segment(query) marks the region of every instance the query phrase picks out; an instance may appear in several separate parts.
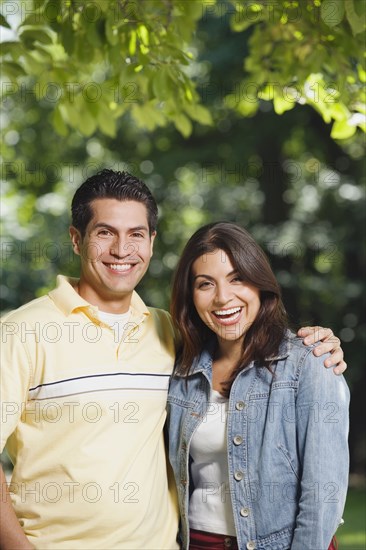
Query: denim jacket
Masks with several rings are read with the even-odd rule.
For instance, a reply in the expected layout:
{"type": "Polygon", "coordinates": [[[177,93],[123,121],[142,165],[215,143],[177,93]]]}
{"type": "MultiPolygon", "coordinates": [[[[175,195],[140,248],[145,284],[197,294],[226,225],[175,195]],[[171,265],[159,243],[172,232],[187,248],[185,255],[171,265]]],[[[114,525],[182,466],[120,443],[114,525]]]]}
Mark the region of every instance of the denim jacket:
{"type": "MultiPolygon", "coordinates": [[[[288,332],[281,344],[278,355],[272,358],[271,371],[255,363],[251,364],[238,375],[231,388],[227,421],[227,438],[230,492],[239,550],[326,550],[341,520],[347,489],[349,460],[347,443],[349,392],[343,376],[336,376],[332,370],[323,366],[324,357],[316,358],[312,352],[313,346],[304,346],[301,340],[288,332]]],[[[172,377],[168,399],[169,456],[177,484],[181,519],[182,549],[189,548],[189,528],[188,521],[190,444],[195,431],[205,416],[208,406],[212,376],[212,348],[206,350],[194,361],[188,379],[177,368],[172,377]]]]}

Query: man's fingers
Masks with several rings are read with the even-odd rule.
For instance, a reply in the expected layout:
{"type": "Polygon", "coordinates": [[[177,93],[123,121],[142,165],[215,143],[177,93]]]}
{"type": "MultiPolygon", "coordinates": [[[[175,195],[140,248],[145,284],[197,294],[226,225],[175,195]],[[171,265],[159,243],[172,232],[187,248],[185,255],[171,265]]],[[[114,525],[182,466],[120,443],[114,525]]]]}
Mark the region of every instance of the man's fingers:
{"type": "MultiPolygon", "coordinates": [[[[304,338],[304,345],[311,345],[319,341],[332,341],[335,337],[332,330],[330,328],[326,328],[319,326],[312,327],[305,327],[298,331],[299,336],[304,338]]],[[[329,351],[329,348],[326,350],[329,351]]],[[[332,346],[335,347],[335,345],[332,346]]]]}
{"type": "Polygon", "coordinates": [[[347,364],[345,361],[341,361],[334,370],[334,374],[339,375],[343,373],[347,368],[347,364]]]}
{"type": "Polygon", "coordinates": [[[299,329],[297,333],[299,337],[305,337],[313,333],[315,327],[306,326],[299,329]]]}
{"type": "Polygon", "coordinates": [[[314,355],[319,356],[329,352],[331,352],[334,359],[333,363],[335,364],[343,359],[343,351],[341,347],[341,343],[339,338],[333,335],[328,339],[322,341],[313,351],[314,355]]]}
{"type": "Polygon", "coordinates": [[[304,345],[311,345],[320,342],[313,350],[313,354],[316,356],[320,356],[327,353],[331,353],[331,355],[325,359],[324,364],[327,368],[334,367],[334,373],[338,375],[343,373],[346,369],[347,365],[343,359],[344,357],[344,353],[341,347],[341,341],[333,332],[330,328],[326,328],[318,326],[312,327],[303,327],[298,331],[298,335],[303,338],[304,345]]]}
{"type": "MultiPolygon", "coordinates": [[[[344,357],[344,353],[341,347],[338,347],[333,350],[331,355],[325,359],[324,364],[327,367],[335,366],[339,364],[343,361],[344,357]]],[[[315,355],[319,356],[320,354],[319,353],[315,354],[315,355]]]]}

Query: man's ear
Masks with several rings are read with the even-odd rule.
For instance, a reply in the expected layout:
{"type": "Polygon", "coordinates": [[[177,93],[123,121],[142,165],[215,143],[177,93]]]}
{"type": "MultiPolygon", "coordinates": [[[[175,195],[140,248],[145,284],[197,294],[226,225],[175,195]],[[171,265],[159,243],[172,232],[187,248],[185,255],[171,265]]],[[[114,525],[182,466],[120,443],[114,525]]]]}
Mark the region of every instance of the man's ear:
{"type": "Polygon", "coordinates": [[[155,238],[157,234],[157,232],[155,231],[153,232],[152,232],[150,236],[151,246],[150,251],[151,255],[150,257],[154,256],[153,255],[153,247],[155,238]]]}
{"type": "Polygon", "coordinates": [[[79,230],[74,227],[75,226],[70,226],[69,231],[70,236],[72,244],[72,247],[75,254],[80,255],[81,253],[80,249],[82,238],[79,230]]]}

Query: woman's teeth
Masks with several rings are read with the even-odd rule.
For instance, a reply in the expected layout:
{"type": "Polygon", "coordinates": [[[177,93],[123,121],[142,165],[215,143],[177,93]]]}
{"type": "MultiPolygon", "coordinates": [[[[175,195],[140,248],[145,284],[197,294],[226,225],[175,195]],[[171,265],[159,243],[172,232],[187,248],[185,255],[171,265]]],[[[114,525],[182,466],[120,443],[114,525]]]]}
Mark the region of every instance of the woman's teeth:
{"type": "Polygon", "coordinates": [[[231,316],[240,312],[241,308],[242,307],[239,307],[235,308],[230,308],[232,309],[214,311],[214,313],[215,315],[223,318],[226,317],[231,316]]]}

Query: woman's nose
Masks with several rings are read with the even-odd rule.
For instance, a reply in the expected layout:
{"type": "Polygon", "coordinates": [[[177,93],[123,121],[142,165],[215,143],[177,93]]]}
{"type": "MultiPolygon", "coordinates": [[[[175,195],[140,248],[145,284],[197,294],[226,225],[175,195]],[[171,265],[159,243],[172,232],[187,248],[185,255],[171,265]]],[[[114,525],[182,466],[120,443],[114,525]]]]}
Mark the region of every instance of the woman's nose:
{"type": "Polygon", "coordinates": [[[229,286],[225,284],[218,284],[216,288],[215,303],[216,301],[217,305],[223,306],[227,304],[232,298],[232,294],[231,290],[229,286]]]}

